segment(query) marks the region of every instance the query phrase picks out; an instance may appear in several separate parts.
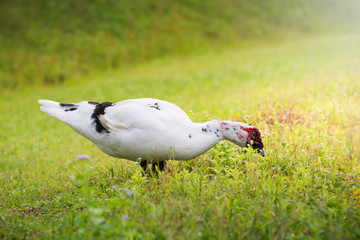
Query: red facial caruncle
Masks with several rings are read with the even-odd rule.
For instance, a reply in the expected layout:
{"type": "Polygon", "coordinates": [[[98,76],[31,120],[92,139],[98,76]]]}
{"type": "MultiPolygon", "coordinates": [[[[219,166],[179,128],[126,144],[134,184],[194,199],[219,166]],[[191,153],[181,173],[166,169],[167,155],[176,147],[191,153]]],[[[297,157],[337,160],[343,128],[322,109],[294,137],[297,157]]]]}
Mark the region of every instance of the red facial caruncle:
{"type": "Polygon", "coordinates": [[[250,145],[255,149],[262,149],[263,147],[263,143],[261,138],[261,134],[259,130],[256,128],[251,126],[249,127],[245,127],[241,126],[241,128],[242,130],[247,132],[248,133],[246,141],[246,145],[250,146],[250,145]]]}

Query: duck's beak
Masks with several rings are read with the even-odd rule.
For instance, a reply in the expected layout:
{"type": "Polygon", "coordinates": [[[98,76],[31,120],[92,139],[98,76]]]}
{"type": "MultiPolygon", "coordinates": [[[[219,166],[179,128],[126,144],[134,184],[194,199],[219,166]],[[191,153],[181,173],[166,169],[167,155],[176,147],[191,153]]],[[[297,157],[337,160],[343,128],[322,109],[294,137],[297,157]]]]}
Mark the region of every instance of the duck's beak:
{"type": "Polygon", "coordinates": [[[261,154],[261,156],[266,157],[266,153],[265,152],[262,148],[262,146],[255,144],[253,144],[252,147],[253,149],[257,151],[257,152],[261,154]]]}
{"type": "Polygon", "coordinates": [[[264,150],[259,148],[257,150],[259,154],[260,152],[261,156],[266,157],[266,154],[264,150]]]}

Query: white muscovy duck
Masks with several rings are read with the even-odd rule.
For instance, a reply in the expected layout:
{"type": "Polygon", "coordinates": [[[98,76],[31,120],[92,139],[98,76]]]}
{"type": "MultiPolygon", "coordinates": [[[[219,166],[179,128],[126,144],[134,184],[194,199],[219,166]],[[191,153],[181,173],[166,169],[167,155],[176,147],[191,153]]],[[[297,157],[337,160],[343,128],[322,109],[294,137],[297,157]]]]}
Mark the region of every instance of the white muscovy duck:
{"type": "Polygon", "coordinates": [[[203,123],[195,123],[191,121],[187,114],[174,104],[162,100],[147,98],[120,101],[116,103],[84,101],[79,103],[69,104],[60,103],[48,100],[39,100],[40,109],[52,117],[56,118],[67,124],[80,134],[94,143],[105,153],[116,158],[122,158],[138,162],[146,172],[148,162],[152,164],[154,170],[156,166],[163,171],[167,160],[187,160],[192,159],[206,152],[221,140],[226,139],[242,147],[252,146],[264,157],[263,145],[259,130],[251,125],[239,122],[214,120],[203,123]]]}

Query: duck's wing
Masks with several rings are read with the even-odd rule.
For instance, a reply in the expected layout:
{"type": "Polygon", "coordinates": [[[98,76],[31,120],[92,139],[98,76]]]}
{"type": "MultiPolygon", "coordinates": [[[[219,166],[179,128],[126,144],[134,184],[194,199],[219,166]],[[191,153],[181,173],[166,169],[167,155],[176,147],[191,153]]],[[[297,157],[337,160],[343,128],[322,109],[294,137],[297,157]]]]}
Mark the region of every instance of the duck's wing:
{"type": "Polygon", "coordinates": [[[187,114],[174,104],[160,100],[148,98],[144,98],[142,99],[137,99],[127,100],[114,104],[112,107],[106,108],[105,113],[99,117],[99,121],[106,130],[110,132],[115,131],[138,129],[156,128],[163,125],[185,124],[191,121],[187,114]]]}
{"type": "Polygon", "coordinates": [[[149,98],[142,98],[140,99],[135,99],[134,98],[133,103],[140,105],[146,109],[151,111],[153,114],[151,115],[158,118],[162,118],[162,120],[176,122],[181,124],[182,123],[190,122],[191,121],[188,115],[179,107],[169,102],[157,99],[149,98]]]}

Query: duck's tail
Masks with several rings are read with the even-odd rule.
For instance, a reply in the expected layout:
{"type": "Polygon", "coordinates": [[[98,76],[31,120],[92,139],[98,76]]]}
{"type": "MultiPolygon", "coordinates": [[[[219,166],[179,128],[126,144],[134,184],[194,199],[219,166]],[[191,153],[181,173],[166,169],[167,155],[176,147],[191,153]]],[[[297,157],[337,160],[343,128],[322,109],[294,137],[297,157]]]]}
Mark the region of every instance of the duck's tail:
{"type": "Polygon", "coordinates": [[[77,109],[77,106],[74,104],[69,104],[59,103],[54,101],[48,100],[38,100],[38,103],[43,106],[40,106],[40,110],[44,111],[45,112],[50,116],[58,119],[62,121],[64,121],[65,113],[68,111],[72,111],[77,109]]]}

